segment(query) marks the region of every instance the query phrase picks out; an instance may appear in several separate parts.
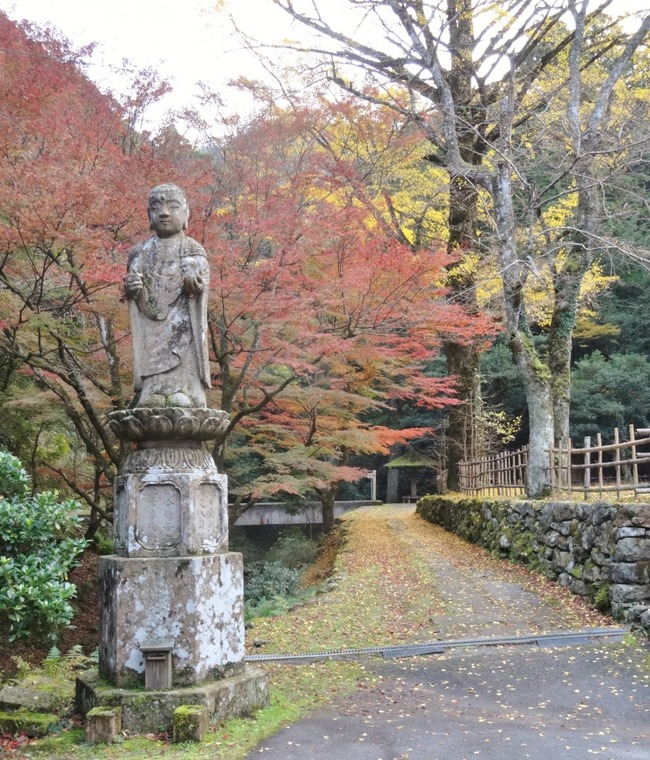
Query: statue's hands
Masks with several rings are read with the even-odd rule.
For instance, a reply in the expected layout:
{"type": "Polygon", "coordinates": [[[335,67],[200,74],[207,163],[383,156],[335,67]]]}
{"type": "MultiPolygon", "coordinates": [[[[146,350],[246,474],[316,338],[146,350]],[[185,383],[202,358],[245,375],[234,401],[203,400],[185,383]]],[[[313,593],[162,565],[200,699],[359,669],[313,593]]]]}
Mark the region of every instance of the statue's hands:
{"type": "Polygon", "coordinates": [[[138,273],[128,273],[124,280],[124,288],[127,298],[135,298],[142,292],[144,285],[142,275],[138,273]]]}
{"type": "Polygon", "coordinates": [[[185,274],[183,281],[183,288],[185,293],[189,296],[196,296],[203,292],[205,286],[203,276],[199,273],[194,274],[185,274]]]}

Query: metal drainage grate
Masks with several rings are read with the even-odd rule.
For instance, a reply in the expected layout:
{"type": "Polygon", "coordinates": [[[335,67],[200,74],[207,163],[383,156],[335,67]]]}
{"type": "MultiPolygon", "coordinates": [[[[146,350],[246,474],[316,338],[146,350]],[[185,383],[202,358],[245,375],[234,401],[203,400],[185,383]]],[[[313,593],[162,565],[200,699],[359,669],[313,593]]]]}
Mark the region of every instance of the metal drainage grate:
{"type": "Polygon", "coordinates": [[[629,632],[627,628],[602,628],[537,635],[473,638],[418,643],[410,645],[393,645],[341,650],[329,650],[311,653],[283,654],[264,654],[250,655],[245,658],[248,662],[334,659],[376,654],[388,658],[394,658],[441,653],[449,649],[467,647],[535,644],[542,648],[573,646],[588,643],[597,638],[619,639],[629,632]]]}

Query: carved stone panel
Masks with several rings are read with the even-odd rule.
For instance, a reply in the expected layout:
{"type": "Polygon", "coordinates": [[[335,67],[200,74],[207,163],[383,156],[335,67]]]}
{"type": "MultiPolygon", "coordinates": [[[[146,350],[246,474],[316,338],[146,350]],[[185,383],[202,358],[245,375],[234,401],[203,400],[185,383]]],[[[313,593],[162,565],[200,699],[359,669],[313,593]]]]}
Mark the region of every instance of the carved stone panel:
{"type": "Polygon", "coordinates": [[[157,483],[144,483],[140,490],[136,521],[136,539],[143,548],[151,550],[170,550],[179,544],[181,540],[181,493],[179,488],[171,482],[159,482],[157,483]]]}
{"type": "Polygon", "coordinates": [[[208,472],[216,471],[214,460],[209,452],[199,447],[161,447],[135,450],[129,453],[125,465],[124,471],[130,473],[148,472],[158,471],[191,472],[197,470],[208,472]]]}
{"type": "Polygon", "coordinates": [[[198,542],[202,550],[206,552],[214,552],[220,549],[224,541],[227,541],[227,530],[228,526],[223,524],[222,505],[223,494],[220,484],[211,482],[203,482],[196,488],[195,505],[196,524],[200,532],[198,542]]]}
{"type": "Polygon", "coordinates": [[[207,472],[196,470],[178,472],[155,470],[144,473],[135,472],[120,476],[115,480],[116,508],[114,527],[115,553],[121,556],[134,557],[175,556],[213,553],[228,551],[227,476],[219,474],[213,469],[207,472]]]}

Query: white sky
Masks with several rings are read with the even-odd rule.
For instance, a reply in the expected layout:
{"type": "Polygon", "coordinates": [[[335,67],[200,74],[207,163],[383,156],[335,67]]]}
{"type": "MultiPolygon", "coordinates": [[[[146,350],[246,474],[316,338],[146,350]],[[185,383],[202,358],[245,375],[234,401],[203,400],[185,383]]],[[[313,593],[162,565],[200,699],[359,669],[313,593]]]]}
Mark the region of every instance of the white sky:
{"type": "MultiPolygon", "coordinates": [[[[110,74],[110,64],[117,65],[126,57],[138,68],[153,67],[174,86],[174,92],[165,98],[164,107],[179,109],[192,103],[197,81],[202,80],[229,100],[238,97],[227,93],[226,81],[239,75],[254,77],[262,73],[251,53],[242,49],[225,14],[214,10],[214,0],[0,0],[0,9],[14,20],[26,19],[41,24],[49,24],[63,33],[77,48],[94,41],[98,44],[87,73],[101,86],[113,90],[120,88],[110,74]]],[[[241,0],[233,3],[249,33],[263,35],[277,28],[278,40],[288,33],[288,17],[268,0],[241,0]]],[[[151,116],[160,118],[162,108],[151,116]]]]}
{"type": "MultiPolygon", "coordinates": [[[[116,79],[109,79],[109,64],[119,64],[124,57],[130,59],[137,68],[153,67],[174,86],[174,91],[151,116],[153,121],[161,118],[164,109],[191,106],[199,79],[221,94],[228,104],[230,112],[246,112],[251,102],[226,88],[226,81],[240,75],[259,77],[263,72],[251,53],[242,49],[225,14],[214,10],[217,0],[0,0],[0,8],[16,21],[24,18],[39,24],[49,24],[58,29],[78,47],[93,42],[99,43],[87,73],[102,87],[119,90],[116,79]]],[[[242,29],[250,36],[270,42],[293,36],[305,36],[304,28],[290,25],[290,18],[269,0],[231,0],[227,4],[237,18],[242,29]]],[[[619,12],[644,10],[650,12],[650,0],[615,0],[612,7],[619,12]]],[[[345,13],[345,0],[326,0],[325,6],[331,14],[345,13]]]]}

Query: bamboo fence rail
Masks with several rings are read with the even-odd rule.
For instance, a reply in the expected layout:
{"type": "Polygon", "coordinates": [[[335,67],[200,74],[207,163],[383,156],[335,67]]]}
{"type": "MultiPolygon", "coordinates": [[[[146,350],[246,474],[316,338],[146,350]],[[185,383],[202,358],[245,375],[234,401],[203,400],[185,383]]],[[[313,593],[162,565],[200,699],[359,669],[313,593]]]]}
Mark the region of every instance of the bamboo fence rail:
{"type": "Polygon", "coordinates": [[[494,456],[481,458],[474,460],[460,462],[460,488],[462,492],[475,495],[494,496],[505,496],[525,493],[526,473],[528,458],[528,446],[514,451],[506,451],[494,456]]]}

